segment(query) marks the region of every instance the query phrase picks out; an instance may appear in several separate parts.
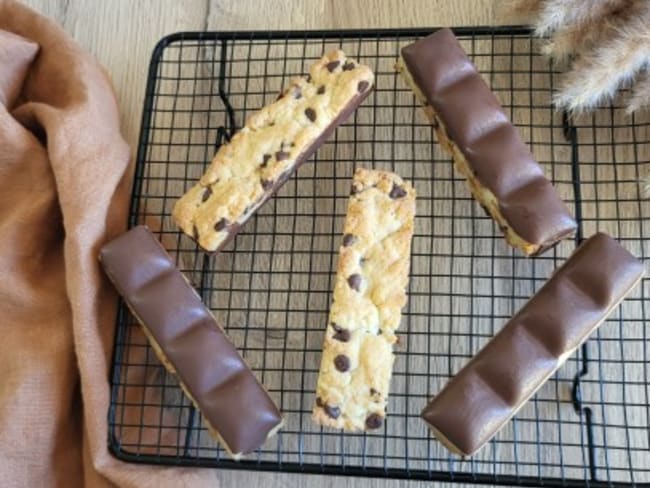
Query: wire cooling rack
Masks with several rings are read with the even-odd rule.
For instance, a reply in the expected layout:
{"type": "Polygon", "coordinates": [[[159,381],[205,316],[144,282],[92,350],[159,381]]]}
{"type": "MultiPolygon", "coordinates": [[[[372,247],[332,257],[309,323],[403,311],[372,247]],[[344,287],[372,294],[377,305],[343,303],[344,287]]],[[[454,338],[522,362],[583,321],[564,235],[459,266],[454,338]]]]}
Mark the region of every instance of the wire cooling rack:
{"type": "Polygon", "coordinates": [[[232,462],[209,436],[201,417],[159,363],[133,319],[121,305],[118,319],[109,418],[110,450],[122,460],[160,464],[506,484],[558,486],[637,486],[650,481],[650,346],[646,330],[650,284],[647,278],[590,340],[539,391],[487,447],[466,461],[449,454],[430,434],[418,415],[425,404],[544,282],[581,239],[600,229],[611,234],[642,259],[650,254],[650,207],[640,194],[639,178],[650,159],[650,117],[629,117],[616,105],[571,121],[548,104],[559,75],[539,53],[538,42],[523,28],[471,28],[455,30],[463,45],[495,91],[563,198],[572,206],[581,226],[576,239],[567,241],[540,257],[528,259],[506,246],[498,229],[471,198],[467,187],[437,143],[429,123],[393,68],[400,48],[432,29],[340,32],[184,33],[163,38],[153,53],[148,80],[129,224],[148,223],[197,289],[287,417],[284,429],[241,463],[232,462]],[[413,243],[409,301],[404,314],[385,426],[374,434],[345,434],[313,425],[310,417],[351,175],[357,165],[391,169],[414,183],[418,193],[416,230],[413,243]],[[293,76],[302,75],[323,52],[338,47],[376,71],[376,89],[366,102],[244,227],[236,239],[218,256],[206,256],[174,226],[169,213],[176,199],[200,177],[214,153],[254,110],[272,101],[293,76]]]}

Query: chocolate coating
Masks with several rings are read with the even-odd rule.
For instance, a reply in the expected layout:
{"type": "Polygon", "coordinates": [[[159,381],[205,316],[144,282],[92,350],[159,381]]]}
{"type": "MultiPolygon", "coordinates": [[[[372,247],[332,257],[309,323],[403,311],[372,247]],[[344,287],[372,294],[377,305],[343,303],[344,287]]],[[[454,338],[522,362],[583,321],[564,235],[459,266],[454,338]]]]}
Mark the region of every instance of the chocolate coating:
{"type": "Polygon", "coordinates": [[[403,48],[401,54],[409,73],[443,123],[448,136],[459,148],[478,181],[495,195],[499,203],[499,211],[519,236],[529,243],[541,246],[540,252],[575,231],[576,224],[568,209],[556,192],[504,111],[496,97],[467,56],[450,29],[440,29],[429,36],[403,48]]]}
{"type": "Polygon", "coordinates": [[[433,399],[422,412],[422,419],[444,436],[462,455],[471,455],[491,439],[540,386],[559,368],[573,351],[580,346],[643,276],[644,265],[607,234],[597,233],[582,244],[529,301],[503,328],[433,399]]]}
{"type": "Polygon", "coordinates": [[[179,379],[189,392],[209,424],[221,437],[230,451],[235,455],[252,451],[264,443],[270,433],[282,423],[282,417],[278,409],[195,291],[188,283],[162,246],[146,227],[139,225],[105,245],[100,252],[100,259],[107,274],[135,316],[139,320],[173,366],[179,379]]]}

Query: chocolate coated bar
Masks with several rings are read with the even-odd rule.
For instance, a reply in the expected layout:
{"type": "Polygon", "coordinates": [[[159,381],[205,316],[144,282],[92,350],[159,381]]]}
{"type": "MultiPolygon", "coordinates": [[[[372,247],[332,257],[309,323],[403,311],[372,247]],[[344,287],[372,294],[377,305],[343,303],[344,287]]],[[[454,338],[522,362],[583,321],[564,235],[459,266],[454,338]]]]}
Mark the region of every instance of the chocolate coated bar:
{"type": "Polygon", "coordinates": [[[107,274],[144,330],[160,360],[171,373],[177,376],[184,391],[202,413],[212,435],[218,439],[233,458],[238,459],[241,455],[252,451],[262,444],[282,426],[282,416],[269,396],[195,291],[188,283],[159,242],[145,226],[138,226],[105,245],[100,252],[100,259],[107,274]]]}
{"type": "Polygon", "coordinates": [[[543,384],[607,317],[640,280],[644,273],[644,265],[607,234],[597,233],[582,244],[531,299],[503,328],[433,399],[422,412],[422,417],[439,440],[454,453],[470,456],[489,441],[543,384]]]}
{"type": "Polygon", "coordinates": [[[440,143],[452,154],[456,167],[467,179],[473,195],[499,225],[509,243],[529,255],[539,254],[576,230],[575,221],[512,124],[497,99],[463,50],[450,29],[440,29],[431,35],[403,48],[397,68],[422,104],[426,114],[434,126],[440,143]]]}

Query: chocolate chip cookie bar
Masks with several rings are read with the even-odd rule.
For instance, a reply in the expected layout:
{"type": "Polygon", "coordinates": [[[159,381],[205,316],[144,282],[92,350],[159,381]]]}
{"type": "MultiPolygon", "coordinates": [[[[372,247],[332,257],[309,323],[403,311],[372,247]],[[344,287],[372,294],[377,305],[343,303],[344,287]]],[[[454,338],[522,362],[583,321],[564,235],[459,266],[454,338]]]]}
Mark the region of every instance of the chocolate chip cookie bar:
{"type": "Polygon", "coordinates": [[[331,308],[325,336],[313,418],[317,424],[351,431],[379,429],[382,425],[386,414],[387,397],[394,359],[393,346],[401,317],[401,310],[406,302],[411,240],[413,234],[415,210],[415,190],[395,174],[383,171],[358,169],[354,176],[344,229],[331,308]]]}
{"type": "Polygon", "coordinates": [[[181,273],[160,243],[145,226],[138,226],[109,242],[100,250],[100,259],[107,274],[142,327],[154,351],[168,371],[179,379],[182,389],[202,414],[211,435],[222,444],[228,453],[235,459],[258,448],[283,425],[282,415],[265,390],[200,298],[181,273]]]}
{"type": "Polygon", "coordinates": [[[511,122],[495,96],[465,53],[450,29],[440,29],[431,35],[403,48],[396,67],[424,107],[424,112],[435,128],[440,144],[452,155],[457,169],[467,180],[472,194],[490,216],[496,221],[509,244],[530,256],[539,254],[575,232],[576,222],[511,122]]]}
{"type": "Polygon", "coordinates": [[[260,206],[272,196],[301,164],[308,159],[329,136],[361,103],[370,94],[375,77],[369,67],[359,64],[339,50],[327,54],[312,66],[308,76],[295,79],[276,101],[251,116],[241,130],[235,134],[231,141],[220,148],[200,181],[178,200],[173,210],[173,217],[180,228],[188,235],[195,239],[204,250],[211,252],[219,251],[260,206]]]}
{"type": "Polygon", "coordinates": [[[596,329],[640,281],[645,271],[644,264],[608,235],[598,232],[583,243],[530,300],[501,330],[432,400],[422,412],[422,417],[439,440],[453,452],[465,456],[471,455],[487,443],[566,360],[596,329]]]}

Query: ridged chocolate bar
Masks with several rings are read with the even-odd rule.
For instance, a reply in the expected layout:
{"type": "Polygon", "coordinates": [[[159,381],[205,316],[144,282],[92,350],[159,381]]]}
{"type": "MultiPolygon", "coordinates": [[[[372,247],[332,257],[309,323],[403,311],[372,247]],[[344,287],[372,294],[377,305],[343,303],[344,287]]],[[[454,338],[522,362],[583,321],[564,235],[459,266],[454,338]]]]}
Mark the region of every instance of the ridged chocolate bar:
{"type": "Polygon", "coordinates": [[[644,273],[644,265],[607,234],[597,233],[582,244],[531,299],[503,328],[433,399],[422,412],[422,417],[439,440],[453,452],[467,456],[471,455],[487,443],[606,318],[641,279],[644,273]]]}
{"type": "Polygon", "coordinates": [[[105,245],[100,252],[100,259],[108,276],[142,327],[154,350],[165,367],[178,378],[184,391],[202,413],[210,432],[235,459],[258,448],[282,426],[282,416],[278,409],[203,302],[178,269],[160,243],[144,225],[134,228],[105,245]]]}
{"type": "Polygon", "coordinates": [[[576,223],[567,208],[547,178],[494,95],[449,29],[440,29],[431,35],[403,48],[397,68],[424,107],[425,113],[434,126],[440,143],[453,156],[456,167],[464,175],[475,198],[497,222],[509,243],[529,255],[539,254],[576,230],[576,223]]]}

